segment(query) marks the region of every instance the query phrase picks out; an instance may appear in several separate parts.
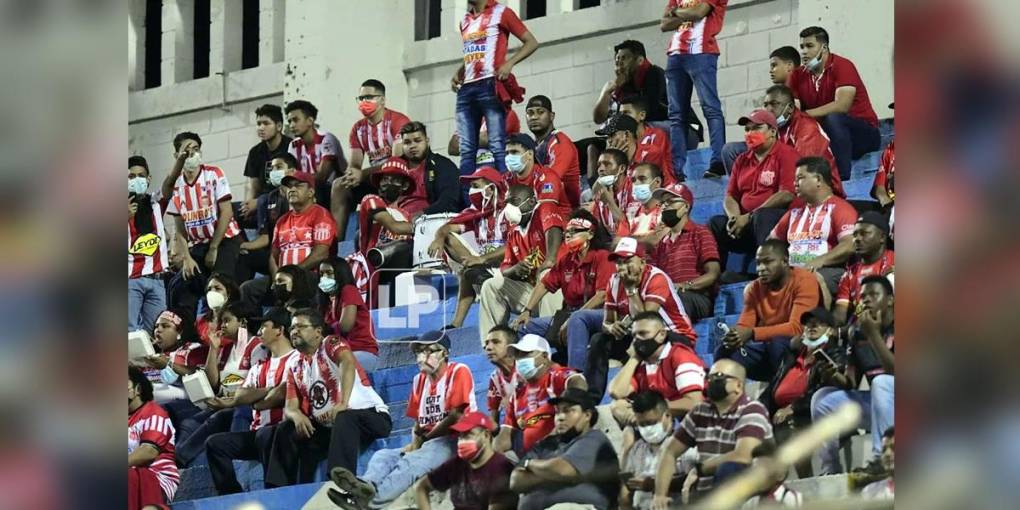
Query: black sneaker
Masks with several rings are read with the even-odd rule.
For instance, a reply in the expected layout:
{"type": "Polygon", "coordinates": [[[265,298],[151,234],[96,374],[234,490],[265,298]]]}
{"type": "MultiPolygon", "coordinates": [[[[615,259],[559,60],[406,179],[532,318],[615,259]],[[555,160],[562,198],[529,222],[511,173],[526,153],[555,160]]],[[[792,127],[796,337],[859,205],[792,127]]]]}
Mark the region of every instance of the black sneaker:
{"type": "Polygon", "coordinates": [[[340,467],[334,467],[330,473],[330,478],[338,488],[336,500],[331,493],[329,498],[335,503],[339,505],[346,510],[359,510],[368,508],[369,504],[374,497],[376,493],[375,487],[370,483],[361,480],[355,476],[355,474],[344,468],[340,467]],[[350,506],[346,506],[345,502],[354,504],[350,506]]]}
{"type": "Polygon", "coordinates": [[[724,167],[722,163],[717,161],[718,162],[713,162],[703,175],[703,178],[721,178],[727,175],[724,167]]]}
{"type": "Polygon", "coordinates": [[[340,508],[347,510],[361,509],[359,508],[357,500],[349,494],[333,488],[329,488],[327,494],[327,495],[334,504],[340,508]]]}

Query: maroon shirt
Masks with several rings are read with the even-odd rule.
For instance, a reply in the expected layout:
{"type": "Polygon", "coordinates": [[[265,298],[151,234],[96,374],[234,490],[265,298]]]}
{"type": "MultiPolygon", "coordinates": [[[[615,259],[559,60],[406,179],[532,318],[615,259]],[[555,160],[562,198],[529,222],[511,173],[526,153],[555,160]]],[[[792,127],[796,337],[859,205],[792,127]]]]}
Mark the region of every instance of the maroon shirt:
{"type": "Polygon", "coordinates": [[[450,490],[451,502],[456,510],[487,510],[492,502],[513,502],[515,497],[509,488],[510,475],[515,466],[500,453],[494,453],[490,460],[477,469],[473,469],[468,462],[457,457],[452,458],[428,474],[429,483],[438,491],[450,490]]]}
{"type": "MultiPolygon", "coordinates": [[[[709,261],[720,261],[717,244],[710,230],[706,227],[688,220],[679,234],[669,233],[656,246],[651,254],[652,264],[666,272],[673,283],[681,283],[695,279],[706,273],[705,266],[709,261]]],[[[718,282],[706,293],[711,297],[716,294],[718,287],[718,282]]]]}
{"type": "Polygon", "coordinates": [[[332,296],[324,318],[325,323],[332,327],[335,334],[343,338],[353,351],[365,351],[374,354],[378,354],[378,344],[374,336],[372,322],[369,310],[357,287],[353,285],[345,285],[336,296],[332,296]],[[345,336],[340,330],[340,319],[343,307],[349,305],[355,305],[357,310],[354,328],[345,336]]]}

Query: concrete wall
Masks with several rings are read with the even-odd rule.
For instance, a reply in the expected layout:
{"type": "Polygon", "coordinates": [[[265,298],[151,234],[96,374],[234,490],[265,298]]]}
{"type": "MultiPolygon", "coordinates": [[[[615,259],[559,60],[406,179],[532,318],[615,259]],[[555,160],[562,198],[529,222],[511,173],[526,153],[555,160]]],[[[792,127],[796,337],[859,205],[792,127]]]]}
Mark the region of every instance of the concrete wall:
{"type": "MultiPolygon", "coordinates": [[[[253,110],[258,104],[306,98],[320,107],[319,126],[335,133],[345,145],[351,124],[359,118],[354,97],[362,80],[375,77],[388,85],[387,104],[428,125],[434,148],[441,153],[454,130],[454,95],[448,81],[461,60],[458,24],[465,11],[464,0],[442,0],[442,36],[428,41],[413,41],[414,13],[410,0],[337,1],[329,0],[262,0],[260,67],[236,72],[240,9],[230,9],[231,0],[212,0],[211,77],[195,80],[179,74],[190,62],[184,20],[190,19],[190,0],[165,0],[163,12],[163,86],[129,93],[129,152],[148,156],[158,181],[169,167],[172,136],[185,129],[197,132],[204,138],[206,159],[225,168],[237,196],[243,195],[243,163],[248,148],[256,142],[253,110]]],[[[892,3],[885,0],[731,0],[720,39],[719,86],[730,140],[740,139],[741,131],[734,121],[755,106],[768,83],[768,52],[782,45],[797,45],[799,28],[815,23],[830,30],[833,50],[856,61],[881,118],[892,114],[885,107],[892,98],[892,3]]],[[[594,126],[590,119],[592,105],[604,83],[613,77],[612,46],[625,39],[643,40],[652,63],[665,66],[668,36],[657,29],[664,0],[603,0],[602,7],[573,11],[573,1],[549,2],[549,15],[525,22],[542,44],[537,52],[514,70],[529,95],[544,94],[553,99],[557,125],[575,139],[591,136],[594,126]]],[[[138,42],[144,31],[135,26],[144,15],[139,0],[133,0],[130,21],[135,33],[128,51],[135,55],[144,54],[138,42]]],[[[520,0],[504,0],[519,13],[520,0]]],[[[514,107],[523,120],[523,104],[514,107]]],[[[137,72],[132,89],[139,89],[137,72]]]]}

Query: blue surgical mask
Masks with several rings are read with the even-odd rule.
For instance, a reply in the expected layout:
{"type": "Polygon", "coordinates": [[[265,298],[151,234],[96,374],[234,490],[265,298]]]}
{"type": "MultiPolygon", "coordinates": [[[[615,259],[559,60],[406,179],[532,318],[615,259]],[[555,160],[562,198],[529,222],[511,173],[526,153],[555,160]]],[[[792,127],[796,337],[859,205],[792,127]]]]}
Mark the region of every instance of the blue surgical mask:
{"type": "Polygon", "coordinates": [[[778,116],[777,119],[777,125],[780,127],[785,127],[785,126],[789,121],[791,116],[787,116],[785,112],[790,106],[789,104],[785,110],[784,108],[784,113],[778,116]]]}
{"type": "Polygon", "coordinates": [[[165,368],[160,371],[160,377],[162,381],[166,384],[171,385],[177,381],[180,376],[174,371],[170,363],[168,363],[165,368]]]}
{"type": "Polygon", "coordinates": [[[815,71],[822,63],[821,55],[822,57],[822,51],[820,51],[818,55],[805,64],[805,68],[810,71],[815,71]]]}
{"type": "Polygon", "coordinates": [[[336,290],[337,284],[336,279],[329,277],[323,276],[319,278],[318,286],[321,291],[326,294],[332,294],[336,290]]]}
{"type": "Polygon", "coordinates": [[[534,358],[523,358],[521,359],[517,359],[515,364],[517,372],[526,379],[532,379],[538,370],[534,358]]]}
{"type": "Polygon", "coordinates": [[[523,155],[517,154],[505,154],[505,162],[508,169],[517,174],[523,173],[525,166],[523,159],[523,155]]]}
{"type": "Polygon", "coordinates": [[[148,179],[140,177],[133,178],[128,178],[128,189],[129,193],[134,193],[140,195],[145,194],[148,188],[148,179]]]}
{"type": "Polygon", "coordinates": [[[269,173],[269,182],[274,186],[280,186],[283,178],[285,174],[284,170],[273,169],[269,173]]]}
{"type": "Polygon", "coordinates": [[[826,343],[828,339],[828,334],[824,334],[816,340],[811,340],[806,337],[802,337],[802,343],[806,346],[811,350],[813,350],[822,345],[826,343]]]}
{"type": "Polygon", "coordinates": [[[632,191],[632,196],[636,201],[644,203],[648,201],[652,197],[652,192],[649,184],[634,184],[632,191]]]}

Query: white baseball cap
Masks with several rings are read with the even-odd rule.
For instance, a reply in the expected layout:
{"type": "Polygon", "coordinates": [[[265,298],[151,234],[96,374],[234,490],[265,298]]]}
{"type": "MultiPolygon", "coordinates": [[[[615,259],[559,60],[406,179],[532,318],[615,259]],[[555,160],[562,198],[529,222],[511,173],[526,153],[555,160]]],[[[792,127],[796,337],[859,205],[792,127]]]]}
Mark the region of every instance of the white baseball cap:
{"type": "Polygon", "coordinates": [[[509,347],[522,352],[530,352],[539,351],[547,354],[551,354],[551,347],[545,338],[535,334],[527,334],[509,347]]]}

